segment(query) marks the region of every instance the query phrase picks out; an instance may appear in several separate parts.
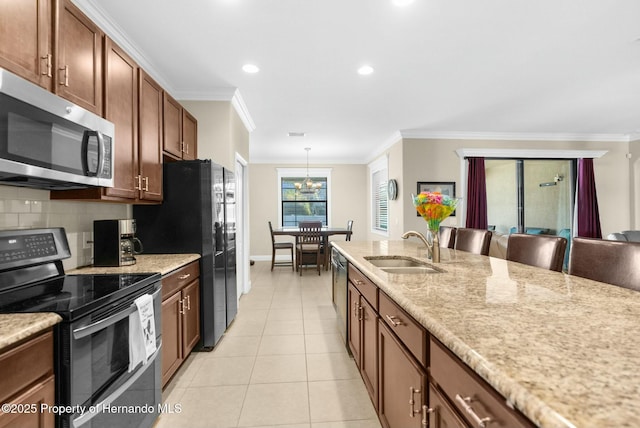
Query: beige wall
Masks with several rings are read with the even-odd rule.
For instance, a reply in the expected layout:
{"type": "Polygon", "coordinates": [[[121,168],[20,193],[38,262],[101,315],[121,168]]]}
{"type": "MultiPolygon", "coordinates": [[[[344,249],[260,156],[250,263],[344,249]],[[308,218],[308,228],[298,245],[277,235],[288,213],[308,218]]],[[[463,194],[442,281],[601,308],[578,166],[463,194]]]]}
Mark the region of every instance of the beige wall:
{"type": "MultiPolygon", "coordinates": [[[[278,213],[278,192],[279,188],[277,168],[304,168],[304,165],[250,164],[249,171],[249,186],[250,256],[255,259],[266,257],[270,259],[271,255],[271,241],[267,222],[271,221],[275,228],[279,224],[278,213]]],[[[310,165],[310,168],[331,168],[330,211],[331,226],[338,227],[345,227],[348,220],[354,220],[352,240],[359,240],[368,239],[367,234],[368,228],[367,217],[369,211],[367,203],[367,169],[366,165],[310,165]]],[[[339,236],[331,239],[345,239],[339,236]]]]}
{"type": "MultiPolygon", "coordinates": [[[[640,165],[634,161],[640,154],[640,143],[602,142],[515,141],[458,140],[418,139],[404,139],[393,146],[389,151],[389,165],[396,165],[398,155],[402,158],[402,172],[398,178],[400,190],[398,199],[392,208],[399,211],[390,214],[391,217],[398,215],[400,209],[396,204],[402,204],[402,225],[398,230],[414,230],[427,231],[424,221],[416,215],[411,202],[411,194],[416,192],[416,182],[421,181],[455,181],[458,194],[460,197],[460,160],[455,151],[462,148],[515,149],[578,150],[607,150],[607,154],[600,158],[594,160],[597,190],[603,236],[616,231],[633,228],[631,219],[632,205],[634,209],[638,202],[632,202],[632,182],[637,183],[639,172],[634,175],[634,180],[630,180],[633,161],[633,171],[640,171],[640,165]],[[630,162],[627,156],[631,149],[634,154],[630,162]]],[[[449,218],[444,224],[463,225],[465,220],[461,218],[449,218]]],[[[399,239],[396,228],[389,239],[399,239]]],[[[636,217],[639,209],[635,209],[636,217]]]]}
{"type": "Polygon", "coordinates": [[[233,171],[235,170],[235,160],[236,152],[246,160],[249,160],[249,134],[230,101],[190,101],[180,100],[181,104],[198,120],[198,159],[209,159],[233,171]]]}

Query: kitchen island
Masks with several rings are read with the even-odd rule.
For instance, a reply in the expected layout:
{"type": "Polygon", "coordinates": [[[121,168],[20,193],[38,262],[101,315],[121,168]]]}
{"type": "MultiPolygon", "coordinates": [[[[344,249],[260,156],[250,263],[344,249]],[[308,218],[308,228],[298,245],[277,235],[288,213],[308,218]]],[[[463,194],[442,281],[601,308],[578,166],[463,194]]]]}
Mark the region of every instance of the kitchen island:
{"type": "Polygon", "coordinates": [[[546,427],[635,427],[640,426],[640,354],[637,349],[637,339],[640,335],[640,293],[614,286],[499,259],[452,250],[442,249],[438,273],[403,274],[387,273],[369,262],[365,257],[376,256],[407,256],[427,262],[425,246],[413,241],[351,241],[332,244],[356,267],[455,355],[536,425],[546,427]]]}

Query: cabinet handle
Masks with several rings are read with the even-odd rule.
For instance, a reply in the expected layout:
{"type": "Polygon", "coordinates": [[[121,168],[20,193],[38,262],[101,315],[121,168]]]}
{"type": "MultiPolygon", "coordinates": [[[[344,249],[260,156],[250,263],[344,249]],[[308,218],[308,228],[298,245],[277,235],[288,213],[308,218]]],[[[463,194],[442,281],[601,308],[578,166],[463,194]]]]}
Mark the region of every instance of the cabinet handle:
{"type": "Polygon", "coordinates": [[[184,299],[181,299],[179,302],[180,307],[179,312],[179,313],[183,315],[185,314],[184,305],[184,299]]]}
{"type": "Polygon", "coordinates": [[[358,319],[358,305],[357,300],[355,303],[354,301],[353,314],[354,318],[358,319]]]}
{"type": "Polygon", "coordinates": [[[40,74],[45,75],[48,77],[52,77],[52,57],[51,53],[41,57],[42,59],[46,61],[46,72],[43,72],[40,74]]]}
{"type": "Polygon", "coordinates": [[[414,407],[415,402],[414,399],[414,394],[419,393],[417,394],[421,393],[421,389],[416,389],[412,386],[408,389],[410,389],[410,395],[409,404],[410,408],[409,417],[414,418],[416,414],[418,414],[422,411],[418,410],[416,411],[414,407]]]}
{"type": "Polygon", "coordinates": [[[136,175],[134,178],[134,190],[142,190],[142,184],[141,179],[142,179],[141,175],[136,175]],[[137,183],[137,184],[135,183],[136,181],[137,183]]]}
{"type": "Polygon", "coordinates": [[[180,152],[183,153],[185,152],[184,148],[185,144],[184,141],[180,141],[179,144],[180,148],[180,152]]]}
{"type": "Polygon", "coordinates": [[[358,309],[358,321],[362,321],[364,319],[364,315],[363,314],[364,310],[363,306],[359,306],[358,309]]]}
{"type": "MultiPolygon", "coordinates": [[[[430,426],[430,422],[428,419],[428,415],[434,414],[436,410],[432,408],[428,408],[428,406],[424,405],[422,407],[422,416],[423,414],[422,422],[422,426],[426,428],[426,427],[430,426]]],[[[431,425],[431,426],[435,428],[435,425],[431,425]]]]}
{"type": "Polygon", "coordinates": [[[184,280],[190,277],[192,275],[189,273],[188,274],[180,275],[179,278],[178,276],[179,280],[184,280]]]}
{"type": "Polygon", "coordinates": [[[148,191],[149,191],[149,177],[144,177],[143,176],[142,181],[144,184],[144,188],[141,190],[148,191]]]}
{"type": "Polygon", "coordinates": [[[59,84],[64,86],[67,87],[69,86],[69,66],[65,64],[64,68],[59,69],[59,70],[64,72],[64,77],[63,81],[59,82],[59,84]]]}
{"type": "Polygon", "coordinates": [[[191,310],[190,300],[190,296],[188,294],[186,298],[187,302],[187,310],[191,310]]]}
{"type": "Polygon", "coordinates": [[[386,315],[387,320],[390,322],[393,327],[397,327],[402,325],[402,322],[398,320],[397,322],[397,317],[392,315],[386,315]]]}
{"type": "Polygon", "coordinates": [[[470,416],[473,421],[478,428],[486,428],[491,421],[491,417],[480,418],[475,412],[472,408],[469,403],[472,401],[470,397],[462,397],[457,393],[455,397],[456,400],[470,416]]]}
{"type": "Polygon", "coordinates": [[[364,285],[364,282],[358,279],[354,279],[353,281],[355,284],[356,285],[364,285]]]}

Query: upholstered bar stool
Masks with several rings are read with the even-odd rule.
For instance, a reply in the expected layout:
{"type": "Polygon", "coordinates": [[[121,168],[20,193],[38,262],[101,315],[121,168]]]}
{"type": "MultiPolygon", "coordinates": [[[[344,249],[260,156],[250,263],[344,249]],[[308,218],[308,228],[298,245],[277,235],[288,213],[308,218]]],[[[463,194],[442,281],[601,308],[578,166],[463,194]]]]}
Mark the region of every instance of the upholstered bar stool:
{"type": "Polygon", "coordinates": [[[455,244],[454,249],[484,255],[488,255],[489,251],[491,236],[491,231],[483,229],[459,228],[456,231],[455,244]]]}
{"type": "Polygon", "coordinates": [[[510,234],[508,240],[506,259],[512,261],[559,272],[562,271],[567,241],[564,237],[545,235],[510,234]]]}
{"type": "Polygon", "coordinates": [[[455,244],[456,232],[456,227],[440,226],[439,231],[439,242],[441,248],[454,248],[455,244]]]}
{"type": "Polygon", "coordinates": [[[292,270],[294,269],[294,259],[293,250],[294,246],[292,242],[276,242],[273,232],[272,223],[268,221],[271,236],[272,244],[272,254],[271,271],[273,271],[274,266],[291,266],[292,270]],[[290,260],[276,262],[275,259],[277,250],[286,250],[290,251],[291,256],[290,260]]]}
{"type": "Polygon", "coordinates": [[[640,243],[575,237],[572,243],[569,266],[569,274],[640,291],[640,243]]]}

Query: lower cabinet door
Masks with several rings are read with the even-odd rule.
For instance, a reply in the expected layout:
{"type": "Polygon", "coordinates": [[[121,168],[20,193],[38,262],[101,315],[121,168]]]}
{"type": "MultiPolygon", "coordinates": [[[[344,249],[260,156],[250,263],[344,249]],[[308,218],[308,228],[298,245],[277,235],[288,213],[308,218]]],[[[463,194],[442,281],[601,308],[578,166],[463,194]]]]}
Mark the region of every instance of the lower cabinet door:
{"type": "Polygon", "coordinates": [[[184,357],[188,356],[191,351],[200,339],[200,292],[199,281],[195,281],[183,288],[184,314],[185,320],[183,330],[183,353],[184,357]]]}
{"type": "Polygon", "coordinates": [[[379,320],[378,325],[378,355],[379,375],[378,379],[379,397],[378,411],[381,422],[387,428],[403,428],[422,427],[426,426],[426,411],[427,395],[426,391],[427,379],[425,371],[415,360],[408,351],[388,328],[383,321],[379,320]]]}
{"type": "Polygon", "coordinates": [[[466,425],[456,412],[447,402],[437,390],[430,383],[429,388],[429,406],[430,410],[429,417],[429,428],[464,428],[466,425]]]}
{"type": "Polygon", "coordinates": [[[30,410],[13,413],[6,413],[0,412],[0,428],[11,427],[55,428],[55,412],[43,412],[39,411],[44,404],[51,408],[54,404],[55,394],[55,380],[52,375],[50,378],[36,385],[27,391],[21,396],[6,402],[23,407],[30,410]]]}
{"type": "Polygon", "coordinates": [[[360,368],[361,364],[360,336],[361,332],[360,327],[361,324],[360,319],[360,293],[349,281],[348,286],[348,304],[347,311],[349,319],[348,322],[348,344],[358,368],[360,368]]]}
{"type": "Polygon", "coordinates": [[[183,302],[181,298],[181,292],[179,291],[162,301],[162,385],[164,386],[179,367],[183,360],[182,345],[182,311],[183,302]]]}
{"type": "Polygon", "coordinates": [[[363,296],[360,297],[362,325],[361,336],[361,364],[360,368],[362,377],[374,405],[377,409],[378,397],[378,390],[377,386],[378,368],[377,360],[378,355],[377,348],[377,330],[378,328],[377,315],[372,306],[365,300],[363,296]]]}

